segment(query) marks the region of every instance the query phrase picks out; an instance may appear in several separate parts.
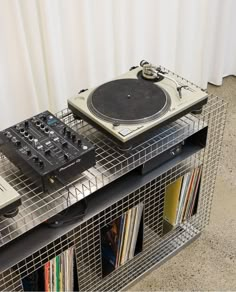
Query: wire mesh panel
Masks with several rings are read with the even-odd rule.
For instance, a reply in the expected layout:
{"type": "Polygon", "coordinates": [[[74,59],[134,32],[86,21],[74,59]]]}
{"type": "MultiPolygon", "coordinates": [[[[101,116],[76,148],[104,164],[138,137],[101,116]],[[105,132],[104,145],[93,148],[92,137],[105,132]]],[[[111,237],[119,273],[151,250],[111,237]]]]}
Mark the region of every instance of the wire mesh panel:
{"type": "Polygon", "coordinates": [[[22,283],[20,274],[19,272],[14,270],[15,269],[9,269],[0,274],[0,287],[1,291],[23,291],[22,283]]]}
{"type": "Polygon", "coordinates": [[[184,161],[157,178],[153,180],[103,211],[99,215],[94,217],[79,231],[81,240],[77,240],[76,249],[78,266],[79,284],[81,291],[94,291],[98,290],[107,291],[115,291],[120,289],[136,278],[155,263],[158,263],[161,259],[180,247],[185,242],[195,236],[200,232],[187,222],[179,225],[174,230],[163,236],[163,224],[164,198],[166,186],[191,169],[197,167],[201,162],[202,155],[200,153],[184,161]],[[143,236],[143,250],[132,259],[113,271],[108,276],[103,277],[101,253],[101,231],[104,226],[108,225],[114,220],[126,212],[141,203],[144,205],[143,218],[144,227],[143,236]]]}
{"type": "Polygon", "coordinates": [[[24,278],[44,265],[44,264],[70,247],[74,245],[77,261],[77,268],[79,279],[79,287],[81,291],[100,290],[118,290],[149,268],[154,262],[158,262],[164,257],[177,249],[194,236],[200,232],[191,225],[186,222],[167,235],[163,236],[163,221],[164,195],[166,186],[191,169],[197,167],[202,161],[202,151],[192,156],[159,177],[149,182],[135,191],[125,196],[125,197],[83,223],[73,230],[52,242],[40,250],[29,256],[11,268],[11,278],[9,279],[2,274],[2,280],[5,286],[10,285],[15,281],[19,281],[19,277],[24,278]],[[143,203],[144,207],[143,216],[143,222],[144,226],[143,235],[143,249],[139,254],[106,277],[103,277],[101,260],[101,229],[115,219],[140,203],[143,203]],[[153,255],[158,251],[159,256],[153,255]],[[153,259],[150,262],[149,258],[153,259]]]}
{"type": "Polygon", "coordinates": [[[209,222],[212,203],[215,186],[216,178],[220,155],[223,138],[226,119],[227,108],[227,104],[220,98],[215,96],[211,96],[207,105],[204,109],[202,116],[203,115],[207,121],[208,125],[208,134],[207,143],[206,147],[204,151],[203,168],[202,180],[201,189],[200,193],[201,199],[199,203],[199,210],[197,216],[198,220],[194,221],[193,223],[195,227],[201,229],[206,226],[209,222]]]}

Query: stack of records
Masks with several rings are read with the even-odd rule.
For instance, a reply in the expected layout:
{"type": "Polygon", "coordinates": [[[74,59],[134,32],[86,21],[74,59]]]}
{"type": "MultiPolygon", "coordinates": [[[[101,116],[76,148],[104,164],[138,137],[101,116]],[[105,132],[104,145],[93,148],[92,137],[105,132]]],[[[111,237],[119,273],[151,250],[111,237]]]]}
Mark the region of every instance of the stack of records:
{"type": "Polygon", "coordinates": [[[45,291],[51,292],[52,291],[73,291],[74,277],[73,272],[74,274],[74,250],[75,249],[71,248],[61,254],[45,264],[44,269],[45,278],[44,276],[45,286],[45,291]]]}
{"type": "Polygon", "coordinates": [[[127,261],[131,259],[138,253],[142,250],[142,244],[143,222],[142,218],[143,210],[143,204],[141,203],[134,207],[115,220],[108,226],[102,229],[102,252],[103,264],[109,263],[110,267],[110,271],[108,273],[122,265],[127,261]]]}
{"type": "Polygon", "coordinates": [[[45,264],[45,265],[40,268],[32,273],[22,280],[24,291],[49,291],[47,292],[56,291],[78,291],[78,279],[75,264],[74,248],[71,247],[45,264]]]}
{"type": "Polygon", "coordinates": [[[197,209],[200,182],[202,170],[201,165],[183,176],[179,178],[174,182],[167,187],[165,195],[164,214],[164,218],[167,222],[173,226],[175,226],[190,218],[196,213],[197,209]]]}

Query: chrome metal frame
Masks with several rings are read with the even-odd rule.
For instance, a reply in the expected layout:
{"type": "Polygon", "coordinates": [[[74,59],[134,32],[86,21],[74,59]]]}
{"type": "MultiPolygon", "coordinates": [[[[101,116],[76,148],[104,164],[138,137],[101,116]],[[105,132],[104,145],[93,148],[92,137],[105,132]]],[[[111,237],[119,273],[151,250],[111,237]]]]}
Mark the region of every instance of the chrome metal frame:
{"type": "Polygon", "coordinates": [[[215,96],[209,96],[208,103],[204,107],[202,114],[195,116],[189,114],[173,123],[160,129],[155,137],[141,144],[129,152],[121,152],[114,143],[87,123],[76,120],[68,109],[59,112],[58,117],[75,130],[86,136],[96,146],[97,164],[77,177],[67,183],[70,190],[57,184],[47,193],[43,193],[37,182],[31,181],[2,155],[0,161],[0,174],[21,194],[23,202],[18,215],[12,219],[4,219],[0,221],[0,238],[2,246],[18,237],[57,213],[127,173],[133,169],[175,145],[199,130],[208,124],[208,135],[206,148],[186,159],[137,190],[129,194],[82,223],[74,229],[70,231],[6,270],[0,273],[0,287],[7,290],[22,291],[21,279],[43,265],[48,261],[71,246],[75,247],[80,290],[90,291],[109,290],[115,291],[120,290],[156,265],[160,264],[166,259],[177,252],[198,236],[209,222],[212,201],[226,118],[226,104],[222,99],[215,96]],[[104,278],[102,277],[101,264],[100,237],[100,228],[140,202],[144,202],[144,246],[142,252],[104,278]],[[181,224],[162,237],[162,216],[164,205],[164,193],[167,186],[190,169],[198,166],[199,164],[203,165],[198,211],[190,220],[181,224]]]}

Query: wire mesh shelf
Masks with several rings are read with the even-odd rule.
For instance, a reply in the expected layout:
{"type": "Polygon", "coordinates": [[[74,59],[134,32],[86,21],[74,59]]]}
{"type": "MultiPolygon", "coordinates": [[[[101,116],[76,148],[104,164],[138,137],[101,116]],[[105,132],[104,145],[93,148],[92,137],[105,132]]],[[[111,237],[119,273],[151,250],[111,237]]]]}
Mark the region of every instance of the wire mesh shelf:
{"type": "Polygon", "coordinates": [[[76,120],[67,108],[56,115],[76,131],[83,135],[95,145],[96,149],[96,165],[88,170],[70,180],[65,181],[66,188],[57,182],[51,187],[49,191],[44,193],[38,183],[30,179],[26,176],[3,156],[1,156],[0,163],[0,175],[8,181],[20,194],[22,198],[22,204],[19,209],[19,214],[13,218],[0,219],[0,247],[41,223],[71,205],[125,174],[147,161],[186,139],[188,137],[206,126],[205,122],[201,119],[199,119],[190,114],[164,127],[157,131],[155,136],[147,141],[130,150],[125,152],[119,149],[111,140],[88,124],[82,121],[76,120]]]}
{"type": "Polygon", "coordinates": [[[190,114],[158,130],[153,138],[141,144],[127,152],[122,151],[110,140],[87,123],[76,120],[68,109],[59,112],[58,117],[75,130],[87,137],[96,147],[97,162],[95,166],[69,181],[67,188],[56,184],[50,192],[44,194],[36,182],[31,181],[3,156],[0,160],[0,174],[21,194],[23,202],[18,215],[12,219],[4,219],[0,221],[1,246],[5,244],[57,213],[120,177],[147,161],[182,141],[207,125],[208,129],[207,147],[176,165],[161,175],[107,208],[95,215],[64,235],[55,239],[46,246],[30,255],[10,268],[0,273],[0,286],[7,290],[22,291],[21,278],[31,273],[68,248],[74,245],[76,256],[80,291],[118,291],[139,277],[153,266],[161,262],[182,248],[189,242],[198,236],[209,221],[211,207],[226,118],[227,105],[222,99],[215,96],[209,96],[208,102],[204,107],[202,114],[195,116],[190,114]],[[144,203],[144,243],[142,252],[104,278],[102,277],[101,262],[101,228],[140,202],[144,203]],[[191,169],[203,165],[200,193],[197,213],[189,220],[182,223],[169,233],[162,235],[162,227],[164,203],[164,194],[166,186],[191,169]]]}

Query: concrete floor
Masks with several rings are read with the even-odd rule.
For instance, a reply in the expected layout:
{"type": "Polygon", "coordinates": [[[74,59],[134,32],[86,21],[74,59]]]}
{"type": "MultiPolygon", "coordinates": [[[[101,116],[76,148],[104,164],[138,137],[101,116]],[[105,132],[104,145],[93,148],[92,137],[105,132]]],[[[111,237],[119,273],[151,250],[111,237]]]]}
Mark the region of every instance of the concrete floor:
{"type": "Polygon", "coordinates": [[[184,250],[160,267],[156,269],[141,280],[135,285],[131,287],[129,291],[186,290],[216,290],[220,291],[227,290],[236,290],[236,77],[231,76],[224,79],[223,86],[217,87],[209,84],[208,91],[222,97],[229,102],[228,115],[222,153],[218,173],[215,192],[212,209],[211,221],[209,225],[198,239],[184,250]]]}

